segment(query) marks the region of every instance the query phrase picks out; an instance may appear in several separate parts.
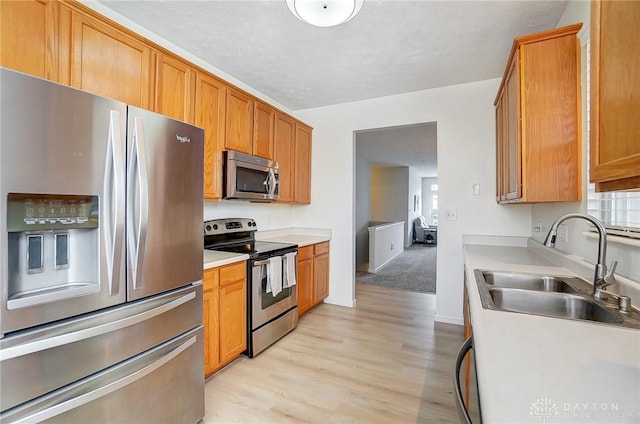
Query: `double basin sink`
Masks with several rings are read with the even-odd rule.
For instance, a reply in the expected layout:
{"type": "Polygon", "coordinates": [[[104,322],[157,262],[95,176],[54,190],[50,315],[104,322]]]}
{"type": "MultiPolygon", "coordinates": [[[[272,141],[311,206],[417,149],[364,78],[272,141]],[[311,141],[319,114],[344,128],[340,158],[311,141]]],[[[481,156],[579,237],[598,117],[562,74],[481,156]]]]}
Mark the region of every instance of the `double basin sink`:
{"type": "Polygon", "coordinates": [[[593,321],[620,326],[640,329],[640,314],[631,307],[628,312],[619,312],[617,302],[613,295],[606,295],[601,299],[597,299],[590,295],[591,285],[580,278],[560,276],[481,270],[474,270],[483,308],[488,309],[568,319],[593,321]]]}

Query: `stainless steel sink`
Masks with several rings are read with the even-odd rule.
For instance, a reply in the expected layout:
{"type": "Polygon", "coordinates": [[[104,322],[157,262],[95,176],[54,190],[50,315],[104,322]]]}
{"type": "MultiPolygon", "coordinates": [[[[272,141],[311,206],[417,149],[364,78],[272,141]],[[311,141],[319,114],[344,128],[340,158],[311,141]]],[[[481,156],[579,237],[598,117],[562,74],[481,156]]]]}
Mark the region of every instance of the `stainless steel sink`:
{"type": "Polygon", "coordinates": [[[622,319],[590,299],[576,295],[564,293],[554,293],[503,288],[491,288],[489,292],[494,305],[498,308],[508,311],[563,318],[586,320],[610,323],[622,323],[622,319]]]}
{"type": "Polygon", "coordinates": [[[482,274],[485,284],[495,287],[513,288],[549,292],[576,293],[576,289],[565,281],[567,279],[573,280],[572,278],[552,276],[518,273],[511,273],[495,271],[483,271],[482,274]]]}
{"type": "Polygon", "coordinates": [[[615,295],[608,293],[601,298],[594,298],[591,294],[591,285],[586,281],[576,277],[499,271],[491,270],[474,270],[477,284],[483,308],[493,310],[576,320],[583,320],[625,327],[640,329],[640,311],[632,307],[628,312],[620,313],[615,295]]]}

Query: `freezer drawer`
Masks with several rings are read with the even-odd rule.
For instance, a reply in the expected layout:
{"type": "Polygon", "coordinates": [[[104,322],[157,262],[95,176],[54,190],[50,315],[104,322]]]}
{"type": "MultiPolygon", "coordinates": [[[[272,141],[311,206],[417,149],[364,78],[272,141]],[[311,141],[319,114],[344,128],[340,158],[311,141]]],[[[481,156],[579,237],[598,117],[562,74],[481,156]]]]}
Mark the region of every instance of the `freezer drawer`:
{"type": "Polygon", "coordinates": [[[0,340],[0,373],[1,411],[7,410],[116,364],[161,344],[200,325],[202,321],[202,285],[198,284],[126,305],[21,332],[17,332],[0,340]]]}
{"type": "Polygon", "coordinates": [[[197,423],[204,415],[203,336],[203,328],[199,327],[185,334],[124,362],[9,411],[0,416],[0,421],[4,423],[26,422],[75,423],[197,423]]]}

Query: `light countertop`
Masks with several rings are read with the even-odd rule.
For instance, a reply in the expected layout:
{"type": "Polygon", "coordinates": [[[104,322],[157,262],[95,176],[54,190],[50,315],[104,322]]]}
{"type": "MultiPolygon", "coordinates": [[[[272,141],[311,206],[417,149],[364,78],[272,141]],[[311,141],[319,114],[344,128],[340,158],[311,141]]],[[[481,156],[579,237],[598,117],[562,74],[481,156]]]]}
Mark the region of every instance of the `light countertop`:
{"type": "MultiPolygon", "coordinates": [[[[264,231],[258,231],[255,236],[256,240],[263,241],[277,242],[295,244],[302,247],[331,240],[331,230],[324,229],[304,228],[287,228],[283,229],[264,231]]],[[[207,269],[221,266],[249,259],[248,254],[242,254],[229,252],[206,250],[205,248],[203,258],[203,268],[207,269]]]]}
{"type": "Polygon", "coordinates": [[[473,269],[482,269],[563,275],[576,275],[571,271],[539,253],[539,249],[525,244],[508,246],[471,244],[464,244],[466,278],[474,340],[474,346],[483,421],[493,423],[540,423],[544,416],[547,422],[597,422],[640,423],[640,330],[616,327],[601,323],[545,317],[500,311],[485,310],[482,306],[473,269]]]}
{"type": "Polygon", "coordinates": [[[242,254],[229,252],[215,251],[205,249],[203,256],[203,268],[206,269],[217,267],[241,261],[248,260],[249,256],[246,254],[242,254]]]}
{"type": "Polygon", "coordinates": [[[331,239],[331,235],[332,233],[330,229],[302,228],[296,227],[292,228],[264,231],[258,231],[256,234],[256,240],[296,244],[301,247],[332,240],[331,239]]]}

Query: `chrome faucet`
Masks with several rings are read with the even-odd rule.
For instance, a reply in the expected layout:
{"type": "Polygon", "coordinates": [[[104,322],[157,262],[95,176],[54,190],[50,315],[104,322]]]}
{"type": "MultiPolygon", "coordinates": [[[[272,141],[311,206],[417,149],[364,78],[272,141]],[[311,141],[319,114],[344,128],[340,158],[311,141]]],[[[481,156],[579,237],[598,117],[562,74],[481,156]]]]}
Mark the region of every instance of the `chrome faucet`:
{"type": "Polygon", "coordinates": [[[581,218],[587,220],[595,226],[599,234],[598,255],[593,282],[593,291],[592,293],[594,297],[601,297],[601,290],[611,285],[616,283],[614,273],[617,265],[617,261],[612,261],[609,272],[607,271],[606,260],[606,239],[607,235],[606,230],[602,223],[595,218],[589,215],[578,213],[570,213],[561,216],[555,220],[544,241],[545,246],[554,248],[556,240],[557,232],[559,225],[564,221],[571,218],[581,218]]]}

